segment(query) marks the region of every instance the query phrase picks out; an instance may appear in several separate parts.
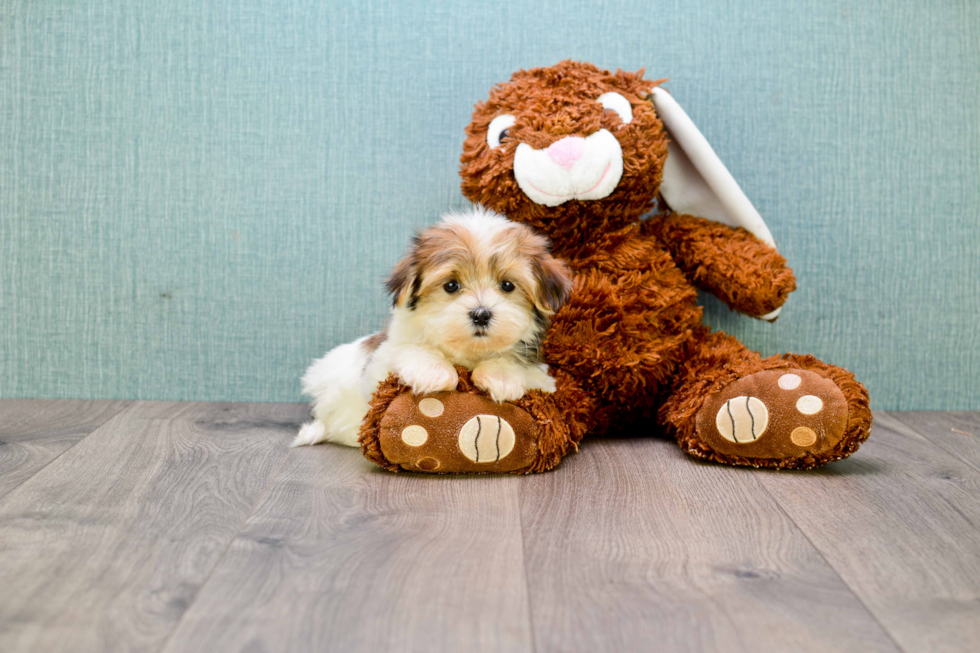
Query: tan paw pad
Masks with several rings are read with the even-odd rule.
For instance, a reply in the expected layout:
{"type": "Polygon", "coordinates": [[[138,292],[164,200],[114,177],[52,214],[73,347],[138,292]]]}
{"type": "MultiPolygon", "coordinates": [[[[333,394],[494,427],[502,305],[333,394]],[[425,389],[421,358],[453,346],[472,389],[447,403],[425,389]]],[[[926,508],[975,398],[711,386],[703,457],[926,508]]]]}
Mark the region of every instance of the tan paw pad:
{"type": "Polygon", "coordinates": [[[441,462],[435,458],[429,457],[425,457],[418,460],[416,464],[419,469],[426,472],[436,472],[441,466],[441,462]]]}
{"type": "Polygon", "coordinates": [[[436,398],[428,397],[419,401],[418,406],[419,411],[424,415],[431,418],[435,418],[441,416],[444,411],[444,404],[436,398]]]}
{"type": "Polygon", "coordinates": [[[800,386],[802,380],[799,375],[791,373],[781,374],[778,383],[779,387],[785,390],[793,390],[800,386]]]}
{"type": "Polygon", "coordinates": [[[461,429],[459,435],[459,449],[467,458],[476,463],[495,463],[509,455],[513,449],[515,441],[515,432],[509,423],[498,416],[490,415],[479,415],[470,419],[461,429]]]}
{"type": "Polygon", "coordinates": [[[796,407],[799,412],[805,415],[814,415],[820,412],[823,408],[823,400],[814,395],[804,395],[797,400],[796,407]]]}
{"type": "Polygon", "coordinates": [[[744,443],[753,442],[764,434],[768,425],[769,415],[766,405],[756,397],[740,396],[727,400],[717,412],[715,423],[720,434],[726,439],[735,443],[744,443]]]}
{"type": "Polygon", "coordinates": [[[417,425],[409,425],[402,430],[401,435],[402,441],[409,446],[416,447],[423,445],[428,439],[428,433],[424,427],[417,425]]]}
{"type": "Polygon", "coordinates": [[[797,427],[792,432],[790,436],[791,441],[796,445],[802,447],[808,447],[813,445],[817,439],[816,433],[811,429],[807,427],[797,427]]]}

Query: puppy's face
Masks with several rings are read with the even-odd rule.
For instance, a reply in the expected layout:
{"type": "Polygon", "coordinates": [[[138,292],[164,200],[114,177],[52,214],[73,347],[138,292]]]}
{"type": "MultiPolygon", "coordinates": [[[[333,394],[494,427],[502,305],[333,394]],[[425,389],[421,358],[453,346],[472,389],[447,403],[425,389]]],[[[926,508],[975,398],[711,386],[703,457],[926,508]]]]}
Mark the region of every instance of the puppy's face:
{"type": "Polygon", "coordinates": [[[410,253],[397,265],[388,282],[396,310],[404,311],[405,317],[427,344],[437,347],[453,358],[466,360],[494,353],[513,351],[520,355],[536,356],[538,342],[550,316],[565,302],[571,288],[570,274],[564,264],[550,255],[548,241],[528,228],[481,209],[476,209],[462,214],[446,216],[443,222],[419,234],[410,253]]]}

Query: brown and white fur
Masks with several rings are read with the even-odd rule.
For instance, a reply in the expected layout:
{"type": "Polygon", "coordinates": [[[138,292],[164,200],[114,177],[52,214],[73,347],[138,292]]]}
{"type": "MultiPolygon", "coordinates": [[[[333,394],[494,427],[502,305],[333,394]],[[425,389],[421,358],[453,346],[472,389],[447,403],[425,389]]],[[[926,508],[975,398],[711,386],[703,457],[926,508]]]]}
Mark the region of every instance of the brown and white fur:
{"type": "Polygon", "coordinates": [[[571,277],[564,263],[550,256],[550,242],[527,227],[478,206],[469,210],[444,215],[441,222],[417,235],[412,250],[393,270],[386,285],[393,298],[392,316],[385,331],[337,347],[311,365],[303,378],[303,392],[312,397],[313,420],[302,427],[292,446],[330,441],[358,447],[358,430],[376,386],[393,372],[418,395],[456,389],[458,377],[454,364],[471,370],[473,382],[498,402],[520,399],[529,389],[554,393],[555,385],[540,357],[539,346],[551,316],[562,306],[571,291],[571,277]]]}

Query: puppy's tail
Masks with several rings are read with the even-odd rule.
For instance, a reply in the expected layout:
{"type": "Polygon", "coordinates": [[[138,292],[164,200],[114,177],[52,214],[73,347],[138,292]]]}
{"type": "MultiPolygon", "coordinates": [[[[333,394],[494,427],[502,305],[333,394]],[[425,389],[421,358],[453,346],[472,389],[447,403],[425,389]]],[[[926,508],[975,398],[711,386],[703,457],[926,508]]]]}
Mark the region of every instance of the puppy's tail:
{"type": "Polygon", "coordinates": [[[290,446],[295,447],[306,445],[312,445],[327,441],[327,436],[325,426],[320,420],[314,420],[303,425],[298,434],[290,446]]]}

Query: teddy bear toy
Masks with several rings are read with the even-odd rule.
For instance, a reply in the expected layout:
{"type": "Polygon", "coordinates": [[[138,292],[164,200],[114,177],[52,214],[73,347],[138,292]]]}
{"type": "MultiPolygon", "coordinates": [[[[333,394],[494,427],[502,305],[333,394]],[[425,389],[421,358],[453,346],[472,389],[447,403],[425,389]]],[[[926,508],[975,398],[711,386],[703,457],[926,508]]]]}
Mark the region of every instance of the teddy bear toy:
{"type": "Polygon", "coordinates": [[[476,106],[466,134],[461,161],[462,191],[470,199],[549,236],[554,254],[567,262],[575,277],[570,299],[556,314],[541,348],[557,387],[553,394],[533,390],[517,401],[496,403],[474,386],[463,368],[457,390],[418,397],[392,375],[375,393],[359,437],[364,455],[385,469],[444,473],[537,472],[551,469],[585,437],[614,432],[673,436],[684,451],[696,457],[734,465],[805,469],[848,457],[868,437],[871,425],[868,393],[850,372],[807,355],[786,354],[764,358],[733,337],[704,326],[696,289],[709,291],[733,309],[754,317],[773,321],[796,282],[759,215],[690,118],[657,81],[644,80],[642,72],[609,72],[587,63],[565,61],[553,66],[519,71],[476,106]]]}

